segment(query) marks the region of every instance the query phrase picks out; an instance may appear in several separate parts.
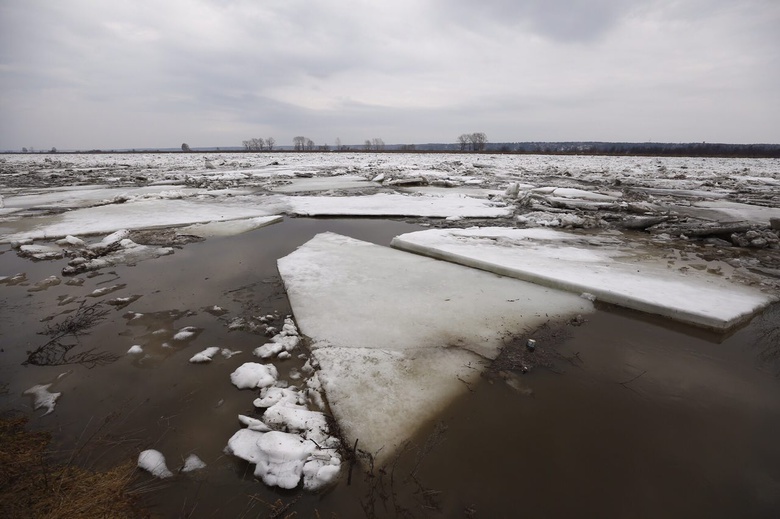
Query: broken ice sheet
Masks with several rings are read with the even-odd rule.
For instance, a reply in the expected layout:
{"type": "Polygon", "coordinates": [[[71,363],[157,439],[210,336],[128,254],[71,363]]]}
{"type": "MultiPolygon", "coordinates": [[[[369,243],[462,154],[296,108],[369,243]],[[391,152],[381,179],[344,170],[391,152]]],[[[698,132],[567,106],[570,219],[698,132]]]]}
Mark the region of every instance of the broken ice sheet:
{"type": "Polygon", "coordinates": [[[451,216],[486,218],[496,218],[510,216],[514,210],[504,205],[464,196],[417,196],[380,193],[373,195],[354,197],[332,197],[300,196],[288,197],[285,201],[290,207],[289,213],[304,216],[413,216],[445,218],[451,216]]]}
{"type": "Polygon", "coordinates": [[[575,295],[363,242],[331,233],[320,234],[277,263],[300,331],[313,340],[314,357],[320,364],[319,376],[331,408],[350,444],[359,437],[363,449],[376,454],[378,464],[460,394],[464,393],[483,368],[483,361],[494,358],[508,336],[526,333],[547,321],[593,311],[592,303],[575,295]]]}
{"type": "Polygon", "coordinates": [[[43,218],[28,218],[33,229],[0,237],[0,243],[23,240],[32,238],[37,239],[64,237],[68,235],[86,235],[108,233],[121,229],[134,229],[155,228],[271,215],[275,212],[272,207],[265,207],[257,204],[257,200],[253,203],[235,203],[222,199],[218,201],[184,200],[159,199],[151,200],[129,201],[125,203],[77,209],[54,216],[43,218]]]}
{"type": "Polygon", "coordinates": [[[393,247],[537,283],[578,293],[589,292],[602,301],[716,330],[726,330],[744,321],[773,301],[773,297],[756,289],[723,279],[709,273],[694,270],[684,273],[669,269],[665,259],[631,243],[629,239],[621,236],[584,235],[544,229],[520,229],[487,227],[481,228],[419,231],[398,236],[393,241],[393,247]]]}

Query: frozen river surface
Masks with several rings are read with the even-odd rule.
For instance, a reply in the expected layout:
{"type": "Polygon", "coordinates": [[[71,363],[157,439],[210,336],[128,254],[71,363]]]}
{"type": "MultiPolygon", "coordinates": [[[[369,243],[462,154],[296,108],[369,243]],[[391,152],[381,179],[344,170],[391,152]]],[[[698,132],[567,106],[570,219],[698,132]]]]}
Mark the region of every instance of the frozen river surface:
{"type": "Polygon", "coordinates": [[[772,516],[780,508],[780,451],[771,432],[780,429],[780,314],[776,303],[780,281],[780,160],[336,153],[270,154],[7,155],[0,157],[0,316],[2,407],[34,415],[33,427],[51,430],[64,450],[77,448],[81,437],[93,437],[82,463],[107,465],[140,455],[146,478],[170,474],[170,483],[147,498],[148,504],[167,516],[193,507],[196,516],[272,516],[277,498],[303,515],[501,517],[523,511],[542,516],[772,516]]]}

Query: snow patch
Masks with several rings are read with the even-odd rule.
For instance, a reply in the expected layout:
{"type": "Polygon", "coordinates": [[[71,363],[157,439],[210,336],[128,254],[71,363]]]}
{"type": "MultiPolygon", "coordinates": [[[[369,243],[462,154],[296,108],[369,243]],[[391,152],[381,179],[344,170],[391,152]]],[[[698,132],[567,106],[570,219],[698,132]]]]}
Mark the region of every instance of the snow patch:
{"type": "Polygon", "coordinates": [[[40,385],[36,385],[23,392],[24,395],[32,395],[34,398],[34,409],[46,408],[47,410],[42,416],[48,415],[54,411],[56,400],[60,397],[62,393],[52,393],[47,390],[53,384],[40,385]]]}
{"type": "Polygon", "coordinates": [[[137,466],[142,469],[147,471],[156,477],[162,479],[172,477],[173,473],[168,469],[164,455],[160,452],[153,449],[143,451],[139,454],[138,459],[137,466]]]}

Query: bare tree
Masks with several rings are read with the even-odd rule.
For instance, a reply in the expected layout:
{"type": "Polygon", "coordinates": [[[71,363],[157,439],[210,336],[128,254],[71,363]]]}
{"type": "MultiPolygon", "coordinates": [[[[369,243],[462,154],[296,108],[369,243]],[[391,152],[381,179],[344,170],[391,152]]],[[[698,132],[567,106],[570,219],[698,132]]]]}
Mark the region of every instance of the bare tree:
{"type": "Polygon", "coordinates": [[[364,141],[364,150],[367,151],[371,151],[372,147],[372,141],[367,139],[367,140],[364,141]]]}
{"type": "Polygon", "coordinates": [[[294,151],[304,151],[306,142],[306,138],[303,136],[296,136],[293,140],[294,151]]]}
{"type": "Polygon", "coordinates": [[[471,136],[467,134],[462,134],[457,138],[460,149],[460,151],[466,151],[471,140],[471,136]]]}
{"type": "Polygon", "coordinates": [[[340,138],[336,137],[334,146],[336,151],[341,151],[342,147],[342,146],[340,138]]]}
{"type": "Polygon", "coordinates": [[[315,144],[313,140],[307,138],[306,141],[306,150],[309,151],[313,151],[315,146],[315,144]]]}
{"type": "Polygon", "coordinates": [[[182,152],[191,152],[191,150],[190,146],[186,143],[182,143],[181,148],[182,152]]]}
{"type": "Polygon", "coordinates": [[[266,144],[266,146],[269,151],[273,151],[273,149],[275,145],[275,139],[272,137],[268,137],[265,142],[266,144]]]}
{"type": "Polygon", "coordinates": [[[385,145],[384,141],[380,138],[373,138],[371,142],[372,146],[375,151],[380,151],[384,149],[385,145]]]}
{"type": "Polygon", "coordinates": [[[486,147],[487,142],[487,138],[484,132],[477,132],[470,135],[470,139],[472,151],[484,151],[486,147]]]}
{"type": "Polygon", "coordinates": [[[28,153],[28,148],[24,147],[22,149],[23,154],[24,153],[28,153]]]}

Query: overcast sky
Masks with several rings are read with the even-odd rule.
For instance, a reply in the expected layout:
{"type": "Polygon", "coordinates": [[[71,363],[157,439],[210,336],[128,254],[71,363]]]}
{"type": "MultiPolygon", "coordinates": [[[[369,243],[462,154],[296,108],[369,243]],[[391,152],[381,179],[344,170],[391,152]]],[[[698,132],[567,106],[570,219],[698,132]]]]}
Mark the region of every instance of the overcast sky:
{"type": "Polygon", "coordinates": [[[274,137],[279,145],[291,145],[293,136],[304,135],[319,144],[356,143],[379,136],[387,143],[454,142],[461,133],[483,131],[491,142],[592,140],[616,141],[780,143],[780,0],[320,0],[188,0],[172,1],[0,0],[0,149],[71,149],[198,146],[236,146],[249,137],[274,137]]]}

